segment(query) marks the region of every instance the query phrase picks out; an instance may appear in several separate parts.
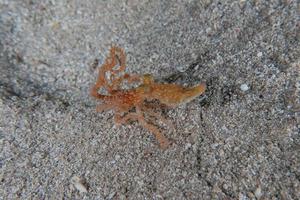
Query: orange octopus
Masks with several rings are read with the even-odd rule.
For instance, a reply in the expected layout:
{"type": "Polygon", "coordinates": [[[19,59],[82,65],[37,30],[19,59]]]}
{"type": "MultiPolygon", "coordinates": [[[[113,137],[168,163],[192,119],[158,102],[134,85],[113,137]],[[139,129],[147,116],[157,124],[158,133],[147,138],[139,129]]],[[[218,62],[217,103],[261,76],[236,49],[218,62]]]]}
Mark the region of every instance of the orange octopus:
{"type": "Polygon", "coordinates": [[[149,101],[155,100],[159,100],[161,106],[174,107],[192,100],[200,95],[205,91],[206,87],[205,83],[202,83],[193,87],[186,88],[179,85],[171,84],[156,83],[151,75],[147,74],[141,76],[139,75],[130,75],[126,73],[123,73],[126,67],[126,57],[123,49],[113,46],[110,50],[110,54],[106,59],[104,64],[100,67],[97,81],[91,89],[90,94],[97,99],[101,100],[103,104],[97,105],[96,110],[100,112],[107,110],[114,110],[115,113],[114,118],[116,125],[124,124],[131,120],[137,121],[145,128],[151,131],[154,135],[159,143],[161,148],[164,149],[170,145],[170,141],[161,133],[157,127],[146,121],[145,114],[160,120],[167,125],[172,126],[172,124],[158,113],[154,111],[154,107],[150,105],[149,101]],[[122,84],[127,81],[128,84],[136,82],[141,84],[138,87],[126,90],[121,88],[122,84]],[[102,93],[99,90],[106,90],[107,95],[102,93]]]}

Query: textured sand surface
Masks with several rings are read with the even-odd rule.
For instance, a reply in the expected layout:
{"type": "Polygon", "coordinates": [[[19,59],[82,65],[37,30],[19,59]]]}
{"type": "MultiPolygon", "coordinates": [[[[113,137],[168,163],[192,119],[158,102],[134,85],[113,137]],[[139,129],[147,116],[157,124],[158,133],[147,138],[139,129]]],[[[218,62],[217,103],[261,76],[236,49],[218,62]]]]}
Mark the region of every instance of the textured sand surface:
{"type": "Polygon", "coordinates": [[[0,187],[0,199],[238,199],[300,199],[300,137],[299,128],[300,91],[299,5],[296,0],[270,1],[225,1],[203,0],[177,1],[119,0],[105,1],[70,1],[0,0],[0,187]],[[95,82],[97,74],[96,63],[102,64],[112,43],[123,47],[127,53],[127,72],[140,74],[152,73],[158,81],[190,85],[205,81],[208,86],[205,95],[177,108],[167,111],[164,115],[174,123],[175,130],[161,127],[162,132],[175,143],[165,151],[160,150],[152,134],[137,123],[119,127],[114,126],[113,112],[96,113],[95,108],[97,102],[89,96],[89,88],[95,82]]]}

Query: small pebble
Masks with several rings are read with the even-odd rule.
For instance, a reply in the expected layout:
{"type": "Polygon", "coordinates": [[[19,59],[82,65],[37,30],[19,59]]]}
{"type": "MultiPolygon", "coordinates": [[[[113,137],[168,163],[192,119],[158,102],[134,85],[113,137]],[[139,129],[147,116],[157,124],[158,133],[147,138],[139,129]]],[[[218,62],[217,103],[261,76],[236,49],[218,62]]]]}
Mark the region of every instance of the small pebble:
{"type": "Polygon", "coordinates": [[[189,143],[188,142],[185,146],[185,148],[186,150],[190,148],[191,148],[192,145],[189,143]]]}
{"type": "Polygon", "coordinates": [[[241,90],[245,92],[245,91],[249,90],[249,86],[246,84],[242,84],[240,87],[241,90]]]}
{"type": "Polygon", "coordinates": [[[257,55],[257,57],[262,57],[263,53],[262,55],[262,52],[258,52],[257,55]]]}
{"type": "Polygon", "coordinates": [[[77,190],[81,193],[85,193],[89,192],[87,190],[86,184],[85,186],[85,181],[79,177],[78,176],[74,176],[71,180],[72,183],[77,190]]]}
{"type": "Polygon", "coordinates": [[[211,32],[212,30],[209,26],[206,30],[206,32],[207,34],[211,32]]]}
{"type": "Polygon", "coordinates": [[[262,187],[258,187],[255,191],[255,194],[256,198],[260,199],[262,195],[261,188],[262,187]]]}

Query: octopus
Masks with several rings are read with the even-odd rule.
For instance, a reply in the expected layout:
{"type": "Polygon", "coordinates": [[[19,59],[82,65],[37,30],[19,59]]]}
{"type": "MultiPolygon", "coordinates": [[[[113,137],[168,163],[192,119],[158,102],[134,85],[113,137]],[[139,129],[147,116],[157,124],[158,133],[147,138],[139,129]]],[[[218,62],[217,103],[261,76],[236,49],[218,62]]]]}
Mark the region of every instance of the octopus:
{"type": "Polygon", "coordinates": [[[114,120],[117,125],[125,124],[131,121],[136,121],[143,127],[153,133],[159,144],[160,148],[165,149],[170,146],[171,142],[161,132],[158,127],[154,125],[147,120],[146,116],[159,120],[168,126],[172,126],[169,120],[165,119],[161,114],[155,111],[155,108],[160,107],[165,107],[172,108],[185,103],[189,102],[204,93],[206,87],[206,83],[201,83],[192,87],[185,87],[175,84],[163,83],[159,83],[155,81],[152,75],[148,74],[144,74],[142,75],[125,73],[126,65],[126,56],[124,50],[116,46],[112,46],[110,50],[109,54],[104,63],[99,69],[98,77],[96,82],[92,87],[90,91],[91,96],[102,102],[98,106],[97,104],[96,111],[100,112],[110,110],[114,110],[114,120]],[[123,89],[122,85],[126,84],[129,85],[134,83],[139,86],[129,89],[123,89]],[[150,103],[154,101],[159,103],[150,103]]]}

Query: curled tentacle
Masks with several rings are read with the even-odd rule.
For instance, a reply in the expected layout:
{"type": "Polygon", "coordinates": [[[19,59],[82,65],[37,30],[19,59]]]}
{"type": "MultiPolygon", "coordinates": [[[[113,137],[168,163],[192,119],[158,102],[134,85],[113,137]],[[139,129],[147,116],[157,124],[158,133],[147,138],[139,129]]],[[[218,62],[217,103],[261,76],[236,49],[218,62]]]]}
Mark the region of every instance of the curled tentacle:
{"type": "Polygon", "coordinates": [[[109,55],[106,59],[104,64],[99,68],[98,76],[97,80],[95,84],[92,88],[91,91],[91,95],[94,97],[101,99],[105,96],[97,93],[101,88],[105,88],[108,92],[108,93],[112,93],[114,89],[119,87],[121,81],[115,81],[115,75],[125,70],[126,66],[126,57],[124,52],[121,48],[114,46],[110,49],[110,53],[109,55]],[[109,71],[111,80],[109,81],[107,78],[107,74],[109,71]],[[119,64],[119,68],[117,69],[113,69],[115,68],[117,64],[119,64]]]}

